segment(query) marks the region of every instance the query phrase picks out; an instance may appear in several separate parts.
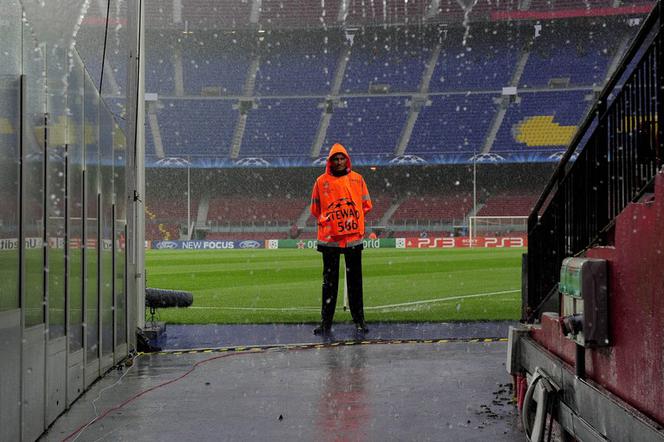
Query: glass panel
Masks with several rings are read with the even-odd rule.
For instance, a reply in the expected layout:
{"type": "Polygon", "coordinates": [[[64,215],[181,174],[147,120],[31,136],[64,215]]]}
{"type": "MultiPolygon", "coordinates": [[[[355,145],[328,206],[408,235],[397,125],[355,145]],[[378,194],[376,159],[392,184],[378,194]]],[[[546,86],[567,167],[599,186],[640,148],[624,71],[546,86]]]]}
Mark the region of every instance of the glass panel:
{"type": "Polygon", "coordinates": [[[18,282],[18,221],[18,161],[19,156],[18,135],[20,124],[19,106],[20,86],[19,79],[21,58],[20,47],[20,38],[21,9],[17,2],[3,0],[0,5],[4,19],[0,21],[0,87],[0,200],[4,203],[0,204],[0,311],[17,309],[19,305],[18,282]]]}
{"type": "Polygon", "coordinates": [[[102,105],[100,109],[100,145],[101,155],[100,168],[101,190],[101,266],[100,285],[101,289],[102,351],[103,355],[111,354],[113,350],[113,252],[112,244],[113,240],[113,136],[114,120],[106,106],[102,105]]]}
{"type": "Polygon", "coordinates": [[[119,125],[116,124],[113,131],[114,179],[113,187],[115,206],[115,283],[114,288],[115,292],[116,314],[116,343],[121,344],[126,342],[126,310],[125,273],[126,251],[125,245],[126,210],[125,165],[126,138],[119,125]]]}
{"type": "Polygon", "coordinates": [[[90,10],[90,3],[100,3],[87,0],[63,0],[55,1],[33,0],[21,0],[26,16],[29,21],[34,27],[34,34],[39,41],[52,43],[62,48],[68,48],[81,25],[81,21],[85,18],[86,12],[90,10]]]}
{"type": "Polygon", "coordinates": [[[99,168],[98,133],[99,113],[99,97],[94,85],[89,76],[85,74],[84,95],[85,99],[84,106],[85,172],[85,273],[85,290],[86,330],[87,342],[86,346],[88,362],[98,358],[99,326],[98,277],[98,228],[99,168]]]}
{"type": "Polygon", "coordinates": [[[71,352],[83,347],[83,263],[82,258],[84,202],[83,197],[83,164],[84,160],[83,139],[84,70],[77,54],[73,53],[71,60],[72,67],[68,76],[67,110],[71,123],[68,130],[69,138],[67,148],[67,163],[69,227],[68,236],[68,261],[69,283],[68,287],[69,297],[69,345],[71,352]]]}
{"type": "MultiPolygon", "coordinates": [[[[108,36],[106,40],[106,58],[104,66],[104,77],[102,85],[102,95],[106,100],[110,97],[119,97],[123,103],[126,96],[126,92],[128,49],[128,40],[127,13],[128,9],[126,0],[115,0],[110,3],[108,26],[108,36]]],[[[114,103],[106,101],[112,113],[117,113],[114,103]]]]}
{"type": "Polygon", "coordinates": [[[76,34],[75,41],[75,47],[81,58],[90,76],[95,88],[99,89],[101,75],[102,59],[104,44],[106,11],[108,3],[107,1],[94,1],[86,3],[87,8],[81,12],[83,19],[76,34]]]}
{"type": "Polygon", "coordinates": [[[47,236],[48,258],[48,282],[49,334],[51,339],[65,335],[65,256],[64,251],[66,223],[65,218],[65,152],[67,140],[67,131],[70,126],[67,115],[66,102],[66,51],[55,47],[48,50],[47,67],[48,93],[47,98],[48,125],[47,140],[48,161],[47,166],[47,236]]]}
{"type": "Polygon", "coordinates": [[[26,22],[24,26],[23,43],[24,72],[26,76],[26,89],[25,94],[26,106],[24,118],[23,149],[24,168],[23,173],[23,224],[25,243],[24,267],[25,271],[24,281],[25,285],[25,326],[29,327],[44,322],[44,250],[43,246],[44,228],[44,189],[45,107],[45,65],[44,48],[39,46],[32,38],[32,33],[26,22]]]}

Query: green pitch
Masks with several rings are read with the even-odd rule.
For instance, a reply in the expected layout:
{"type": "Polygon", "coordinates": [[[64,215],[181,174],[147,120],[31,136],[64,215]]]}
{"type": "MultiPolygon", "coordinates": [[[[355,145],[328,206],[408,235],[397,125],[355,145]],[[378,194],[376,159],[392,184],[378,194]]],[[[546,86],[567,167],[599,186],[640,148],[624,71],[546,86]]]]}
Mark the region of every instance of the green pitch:
{"type": "MultiPolygon", "coordinates": [[[[320,254],[313,250],[286,249],[270,250],[253,250],[193,251],[148,251],[146,255],[147,283],[149,287],[191,291],[194,295],[194,304],[191,308],[158,310],[158,319],[169,323],[192,324],[221,323],[289,323],[318,322],[320,318],[322,263],[320,254]]],[[[365,315],[368,322],[412,321],[427,322],[486,320],[516,320],[520,315],[520,293],[521,255],[525,249],[367,249],[363,253],[364,295],[365,315]]],[[[341,282],[335,322],[351,321],[350,313],[343,310],[343,286],[341,282]]]]}

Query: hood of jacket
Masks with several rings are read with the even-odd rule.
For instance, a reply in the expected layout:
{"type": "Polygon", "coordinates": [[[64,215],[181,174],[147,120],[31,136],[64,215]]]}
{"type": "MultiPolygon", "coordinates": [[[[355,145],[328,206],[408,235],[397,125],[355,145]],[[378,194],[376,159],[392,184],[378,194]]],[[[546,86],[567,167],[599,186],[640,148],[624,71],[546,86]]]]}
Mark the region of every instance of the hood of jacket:
{"type": "Polygon", "coordinates": [[[326,173],[332,175],[333,175],[331,167],[331,158],[338,153],[342,153],[347,159],[346,167],[346,171],[348,174],[351,170],[351,159],[344,146],[336,142],[331,148],[327,158],[326,167],[326,173]]]}

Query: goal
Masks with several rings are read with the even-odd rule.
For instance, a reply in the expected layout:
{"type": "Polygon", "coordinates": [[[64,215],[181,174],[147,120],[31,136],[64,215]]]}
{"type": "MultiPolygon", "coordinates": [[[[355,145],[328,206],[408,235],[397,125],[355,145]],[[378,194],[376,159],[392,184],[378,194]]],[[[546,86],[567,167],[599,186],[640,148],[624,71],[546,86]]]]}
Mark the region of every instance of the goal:
{"type": "Polygon", "coordinates": [[[470,216],[468,220],[468,231],[470,243],[472,244],[475,237],[491,236],[500,237],[511,235],[527,235],[528,220],[528,216],[470,216]]]}

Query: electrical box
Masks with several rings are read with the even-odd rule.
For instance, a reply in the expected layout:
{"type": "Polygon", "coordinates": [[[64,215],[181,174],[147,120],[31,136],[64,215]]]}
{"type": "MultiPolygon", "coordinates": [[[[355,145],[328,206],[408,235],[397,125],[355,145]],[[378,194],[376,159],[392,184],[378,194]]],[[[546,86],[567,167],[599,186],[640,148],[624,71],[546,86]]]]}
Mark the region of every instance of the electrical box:
{"type": "Polygon", "coordinates": [[[606,260],[585,258],[565,258],[562,264],[560,274],[559,291],[561,295],[561,312],[563,331],[568,338],[585,347],[609,346],[608,301],[608,268],[606,260]]]}

